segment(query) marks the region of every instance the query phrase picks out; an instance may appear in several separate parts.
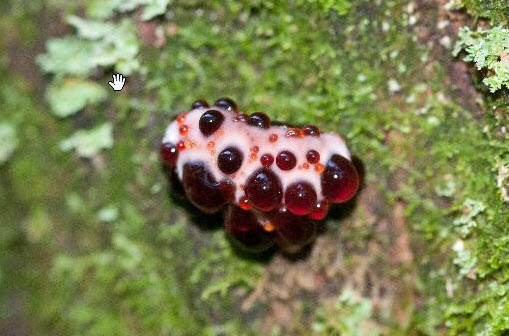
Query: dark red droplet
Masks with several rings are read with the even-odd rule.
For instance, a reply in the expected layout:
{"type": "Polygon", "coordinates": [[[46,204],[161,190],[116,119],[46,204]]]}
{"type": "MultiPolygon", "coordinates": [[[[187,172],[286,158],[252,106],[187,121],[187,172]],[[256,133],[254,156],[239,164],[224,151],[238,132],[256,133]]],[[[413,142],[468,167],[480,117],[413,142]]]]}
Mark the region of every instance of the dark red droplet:
{"type": "Polygon", "coordinates": [[[198,99],[200,100],[196,100],[191,106],[191,109],[208,108],[209,106],[208,102],[207,101],[203,99],[198,99]]]}
{"type": "Polygon", "coordinates": [[[260,158],[260,163],[265,167],[269,167],[273,164],[274,160],[274,157],[270,154],[263,154],[260,158]]]}
{"type": "Polygon", "coordinates": [[[296,165],[296,158],[294,154],[292,152],[288,151],[282,151],[277,155],[276,159],[276,163],[278,167],[282,170],[289,170],[293,169],[296,165]]]}
{"type": "Polygon", "coordinates": [[[219,99],[213,104],[216,106],[222,108],[226,110],[233,111],[233,112],[238,113],[239,111],[237,104],[231,99],[226,97],[224,97],[219,99]]]}
{"type": "Polygon", "coordinates": [[[202,114],[199,121],[199,128],[203,135],[209,136],[218,130],[221,126],[224,121],[224,116],[220,111],[214,110],[209,110],[202,114]]]}
{"type": "Polygon", "coordinates": [[[318,163],[320,160],[320,153],[315,150],[309,150],[306,155],[306,158],[309,163],[314,164],[318,163]]]}
{"type": "Polygon", "coordinates": [[[236,206],[229,206],[225,214],[224,226],[225,230],[233,240],[242,249],[252,252],[261,252],[271,247],[274,243],[274,232],[268,232],[263,229],[252,211],[245,211],[236,206]]]}
{"type": "Polygon", "coordinates": [[[241,150],[236,147],[227,147],[219,153],[217,161],[219,169],[226,174],[231,174],[237,171],[241,167],[243,160],[243,154],[241,150]]]}
{"type": "Polygon", "coordinates": [[[340,155],[334,154],[327,163],[321,177],[322,193],[328,201],[335,203],[342,203],[348,201],[356,194],[359,184],[359,176],[355,167],[351,161],[340,155]]]}
{"type": "Polygon", "coordinates": [[[282,208],[274,211],[269,214],[269,218],[276,228],[276,242],[281,248],[287,252],[292,253],[298,252],[304,246],[312,242],[315,236],[316,227],[314,223],[301,216],[296,216],[286,209],[282,208]]]}
{"type": "Polygon", "coordinates": [[[245,188],[246,195],[250,202],[257,208],[262,211],[269,211],[277,207],[281,204],[282,196],[282,188],[281,183],[277,175],[275,175],[269,168],[261,168],[253,173],[247,180],[245,188]]]}
{"type": "Polygon", "coordinates": [[[160,151],[160,155],[164,163],[168,165],[173,166],[176,164],[178,157],[179,152],[178,151],[177,146],[172,143],[167,143],[161,144],[160,151]]]}
{"type": "Polygon", "coordinates": [[[223,205],[229,202],[233,199],[235,188],[234,182],[217,182],[204,162],[193,162],[191,163],[186,163],[183,168],[183,176],[182,181],[184,189],[190,201],[204,212],[211,213],[218,211],[223,205]]]}
{"type": "Polygon", "coordinates": [[[303,134],[307,136],[312,136],[316,137],[320,136],[320,132],[318,128],[316,126],[312,125],[306,125],[302,130],[303,134]]]}
{"type": "Polygon", "coordinates": [[[313,209],[316,203],[317,196],[313,186],[308,183],[304,182],[297,182],[288,186],[285,191],[284,197],[284,201],[285,205],[293,214],[298,215],[305,215],[310,213],[313,209]]]}
{"type": "Polygon", "coordinates": [[[309,218],[313,220],[321,220],[325,218],[329,210],[329,205],[327,201],[323,200],[320,202],[315,204],[315,205],[312,211],[309,215],[309,218]]]}
{"type": "Polygon", "coordinates": [[[269,128],[271,124],[270,118],[264,113],[260,112],[256,112],[256,113],[251,114],[248,119],[247,122],[248,125],[255,126],[260,128],[265,129],[269,128]]]}

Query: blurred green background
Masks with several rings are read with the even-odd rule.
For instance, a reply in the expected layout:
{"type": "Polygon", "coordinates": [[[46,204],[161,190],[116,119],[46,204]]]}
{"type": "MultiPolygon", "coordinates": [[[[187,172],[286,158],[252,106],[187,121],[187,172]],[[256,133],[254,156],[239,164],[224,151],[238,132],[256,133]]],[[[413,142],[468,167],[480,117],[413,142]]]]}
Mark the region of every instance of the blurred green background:
{"type": "Polygon", "coordinates": [[[509,5],[503,0],[293,0],[202,0],[5,0],[0,3],[0,265],[0,335],[498,335],[509,334],[509,90],[509,5]],[[352,208],[326,221],[324,232],[305,255],[294,259],[276,253],[259,259],[236,254],[222,232],[194,209],[178,206],[169,190],[158,157],[159,143],[167,123],[199,97],[212,101],[221,96],[231,96],[245,112],[264,111],[276,120],[300,124],[312,123],[325,130],[340,132],[367,167],[365,186],[352,208]],[[117,71],[128,77],[125,89],[116,93],[106,84],[117,71]]]}

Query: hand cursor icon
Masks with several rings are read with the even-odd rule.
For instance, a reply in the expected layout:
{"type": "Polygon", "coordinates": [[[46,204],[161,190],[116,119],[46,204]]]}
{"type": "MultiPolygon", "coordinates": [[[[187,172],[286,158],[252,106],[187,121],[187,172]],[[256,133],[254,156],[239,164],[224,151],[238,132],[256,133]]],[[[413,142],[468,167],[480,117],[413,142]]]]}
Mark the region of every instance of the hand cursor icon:
{"type": "Polygon", "coordinates": [[[114,80],[107,83],[112,87],[114,91],[120,91],[124,87],[125,81],[126,80],[124,76],[120,74],[115,74],[112,76],[114,80]]]}

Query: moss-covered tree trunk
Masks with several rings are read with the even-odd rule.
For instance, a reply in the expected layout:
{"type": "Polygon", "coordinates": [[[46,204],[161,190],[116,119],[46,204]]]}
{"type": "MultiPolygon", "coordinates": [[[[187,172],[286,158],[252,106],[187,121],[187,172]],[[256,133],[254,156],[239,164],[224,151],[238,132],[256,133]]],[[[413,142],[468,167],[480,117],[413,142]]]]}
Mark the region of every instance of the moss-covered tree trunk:
{"type": "Polygon", "coordinates": [[[509,8],[504,0],[302,0],[240,1],[153,0],[9,1],[0,3],[0,173],[0,298],[0,335],[478,335],[507,335],[509,331],[509,134],[509,25],[509,8]],[[363,161],[366,175],[357,199],[332,211],[315,243],[295,257],[275,252],[261,256],[246,256],[232,247],[220,227],[220,218],[202,216],[197,209],[174,198],[158,159],[159,141],[168,122],[198,98],[214,99],[230,95],[245,112],[263,111],[275,119],[296,124],[312,124],[344,135],[352,152],[363,161]],[[117,71],[127,76],[126,88],[116,93],[106,84],[117,71]]]}

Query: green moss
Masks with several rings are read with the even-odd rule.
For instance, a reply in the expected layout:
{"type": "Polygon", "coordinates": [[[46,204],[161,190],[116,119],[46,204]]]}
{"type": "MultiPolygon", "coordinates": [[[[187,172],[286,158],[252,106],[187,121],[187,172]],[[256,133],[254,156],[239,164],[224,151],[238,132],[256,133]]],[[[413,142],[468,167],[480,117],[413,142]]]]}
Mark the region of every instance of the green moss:
{"type": "MultiPolygon", "coordinates": [[[[508,110],[503,98],[492,97],[483,101],[485,112],[478,118],[460,106],[462,97],[446,86],[446,65],[427,59],[434,53],[416,41],[413,25],[414,7],[400,1],[172,1],[125,1],[83,1],[88,16],[67,19],[75,29],[66,36],[50,40],[38,63],[58,86],[76,79],[108,90],[109,71],[130,71],[125,92],[104,97],[95,93],[72,109],[70,118],[56,119],[24,80],[3,70],[0,82],[1,119],[16,129],[17,147],[0,167],[2,210],[0,218],[7,226],[0,240],[0,295],[12,287],[26,292],[29,317],[41,334],[90,335],[220,335],[261,334],[259,315],[240,311],[239,304],[258,283],[266,265],[236,255],[221,230],[209,231],[212,220],[195,218],[196,210],[182,208],[166,192],[166,182],[157,157],[157,145],[170,118],[199,97],[231,96],[247,111],[262,110],[281,121],[316,124],[326,131],[339,131],[367,167],[367,184],[385,198],[383,204],[403,203],[415,253],[416,289],[419,302],[394,302],[412,313],[409,323],[399,325],[392,309],[379,311],[368,297],[349,291],[330,294],[335,300],[317,300],[298,296],[295,303],[306,308],[305,322],[295,322],[302,334],[354,334],[367,325],[380,334],[503,334],[508,328],[504,317],[509,315],[507,299],[509,212],[496,178],[509,163],[506,126],[508,110]],[[100,143],[82,131],[108,125],[100,143]],[[82,154],[83,158],[60,149],[66,138],[82,154]],[[135,15],[136,6],[142,5],[142,19],[156,18],[146,27],[135,15]],[[142,32],[150,28],[160,40],[156,45],[142,32]]],[[[345,239],[360,249],[375,233],[381,241],[389,238],[364,226],[345,233],[345,239]]],[[[19,13],[0,22],[18,29],[39,10],[15,5],[8,9],[19,13]]],[[[55,15],[55,8],[71,14],[84,12],[66,2],[52,4],[45,15],[55,15]]],[[[484,44],[474,51],[497,63],[492,50],[484,44]]],[[[402,279],[413,276],[406,267],[390,271],[402,279]]],[[[37,29],[21,29],[35,41],[39,37],[37,29]]],[[[356,267],[349,255],[343,255],[345,267],[356,267]]],[[[365,211],[365,203],[355,210],[365,211]]]]}
{"type": "Polygon", "coordinates": [[[509,16],[509,3],[504,0],[462,0],[464,5],[472,15],[483,18],[488,18],[494,23],[507,23],[509,16]]]}

